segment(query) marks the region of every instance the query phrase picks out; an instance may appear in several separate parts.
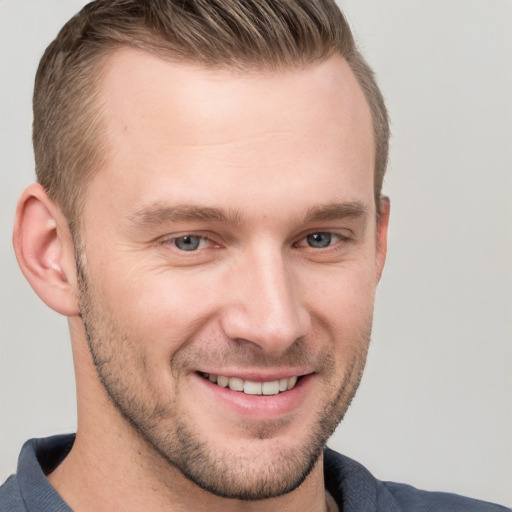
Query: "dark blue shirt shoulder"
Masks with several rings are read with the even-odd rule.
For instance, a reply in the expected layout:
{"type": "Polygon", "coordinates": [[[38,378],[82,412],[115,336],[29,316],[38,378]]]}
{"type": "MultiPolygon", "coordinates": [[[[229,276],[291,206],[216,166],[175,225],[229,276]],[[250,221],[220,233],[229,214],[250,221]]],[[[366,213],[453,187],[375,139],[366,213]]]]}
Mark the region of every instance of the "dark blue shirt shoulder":
{"type": "Polygon", "coordinates": [[[421,491],[409,485],[379,481],[365,468],[360,464],[330,449],[326,449],[324,453],[324,468],[326,487],[336,500],[342,512],[511,512],[511,509],[498,505],[453,494],[448,493],[421,491]]]}
{"type": "Polygon", "coordinates": [[[27,510],[24,503],[19,486],[18,480],[16,475],[11,475],[0,488],[0,512],[24,512],[27,510]]]}
{"type": "Polygon", "coordinates": [[[26,442],[22,448],[18,461],[17,473],[9,478],[0,488],[0,512],[72,512],[72,510],[64,501],[50,483],[46,477],[68,454],[74,442],[75,435],[64,435],[40,439],[33,439],[26,442]]]}
{"type": "MultiPolygon", "coordinates": [[[[510,512],[510,509],[500,506],[452,494],[422,491],[407,485],[380,481],[375,478],[361,465],[347,457],[326,448],[324,459],[325,485],[337,503],[341,512],[510,512]]],[[[0,488],[0,512],[72,512],[70,508],[52,486],[46,477],[68,454],[74,442],[74,434],[27,441],[21,451],[16,475],[12,475],[0,488]]]]}

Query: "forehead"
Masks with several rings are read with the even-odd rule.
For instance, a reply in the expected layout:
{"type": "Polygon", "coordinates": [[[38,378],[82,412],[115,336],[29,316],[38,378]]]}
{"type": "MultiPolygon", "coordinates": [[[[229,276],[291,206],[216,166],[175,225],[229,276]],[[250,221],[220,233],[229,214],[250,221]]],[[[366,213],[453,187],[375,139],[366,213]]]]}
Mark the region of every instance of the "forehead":
{"type": "Polygon", "coordinates": [[[102,95],[107,108],[105,113],[112,128],[126,129],[135,123],[152,122],[159,117],[165,124],[166,120],[162,114],[172,113],[176,122],[171,126],[165,126],[165,132],[173,135],[173,140],[177,143],[203,142],[206,135],[213,142],[222,142],[223,132],[217,134],[210,132],[213,124],[224,129],[230,127],[236,133],[258,130],[260,126],[257,122],[264,118],[265,128],[295,127],[295,123],[303,123],[308,120],[305,111],[328,122],[341,114],[344,119],[338,118],[339,124],[363,125],[372,118],[365,98],[347,62],[338,55],[325,61],[294,68],[280,70],[250,69],[245,71],[229,68],[206,68],[199,64],[170,62],[138,49],[119,48],[106,58],[107,73],[103,86],[102,95]],[[204,122],[204,130],[199,129],[204,122]],[[176,130],[169,132],[174,126],[176,130]]]}
{"type": "Polygon", "coordinates": [[[209,69],[189,63],[172,63],[139,50],[119,49],[107,58],[105,76],[100,93],[108,142],[106,162],[92,183],[99,182],[113,200],[124,195],[141,207],[148,202],[203,200],[208,202],[228,196],[226,188],[237,183],[241,204],[246,205],[248,199],[273,201],[286,186],[290,194],[300,195],[309,190],[313,196],[317,188],[319,195],[334,187],[338,190],[359,187],[371,196],[373,189],[374,146],[371,114],[363,94],[347,62],[338,56],[300,68],[277,71],[259,70],[243,72],[230,69],[209,69]],[[322,192],[316,185],[323,180],[322,192]]]}

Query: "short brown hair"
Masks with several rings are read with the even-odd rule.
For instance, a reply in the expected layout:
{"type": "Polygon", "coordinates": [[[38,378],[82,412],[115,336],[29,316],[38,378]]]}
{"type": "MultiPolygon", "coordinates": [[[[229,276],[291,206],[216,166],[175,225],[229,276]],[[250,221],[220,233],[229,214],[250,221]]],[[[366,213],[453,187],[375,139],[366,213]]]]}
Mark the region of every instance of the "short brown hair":
{"type": "Polygon", "coordinates": [[[104,57],[120,46],[135,47],[174,61],[193,61],[209,67],[267,68],[276,69],[301,66],[323,60],[336,53],[346,58],[366,97],[372,113],[376,148],[374,185],[377,209],[388,157],[389,124],[385,104],[372,71],[358,50],[347,22],[333,0],[97,0],[88,4],[63,27],[57,37],[46,50],[41,60],[35,80],[33,138],[37,178],[52,199],[59,205],[70,224],[72,231],[79,215],[86,185],[101,164],[107,145],[98,98],[99,86],[104,69],[104,57]]]}

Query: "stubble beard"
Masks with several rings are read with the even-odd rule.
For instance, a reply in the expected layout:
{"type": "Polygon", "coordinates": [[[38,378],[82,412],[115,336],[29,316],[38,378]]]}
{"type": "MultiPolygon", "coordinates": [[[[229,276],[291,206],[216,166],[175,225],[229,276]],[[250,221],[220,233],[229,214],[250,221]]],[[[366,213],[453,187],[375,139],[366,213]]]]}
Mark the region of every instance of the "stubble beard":
{"type": "MultiPolygon", "coordinates": [[[[345,414],[358,387],[365,363],[371,328],[371,317],[365,332],[357,342],[360,349],[345,372],[335,394],[332,390],[336,364],[332,355],[325,355],[323,363],[329,398],[319,411],[306,439],[292,448],[268,451],[270,456],[260,462],[251,449],[248,453],[224,453],[206,439],[194,428],[194,424],[181,415],[176,398],[167,400],[156,396],[145,377],[147,362],[143,353],[135,348],[145,346],[142,340],[134,339],[117,325],[109,308],[94,299],[88,282],[83,264],[77,259],[81,315],[90,353],[99,379],[110,401],[132,428],[135,434],[148,448],[148,453],[175,468],[184,476],[202,489],[220,497],[243,500],[263,500],[284,495],[298,488],[318,462],[327,441],[345,414]]],[[[260,423],[254,442],[265,442],[279,426],[274,422],[260,423]]]]}

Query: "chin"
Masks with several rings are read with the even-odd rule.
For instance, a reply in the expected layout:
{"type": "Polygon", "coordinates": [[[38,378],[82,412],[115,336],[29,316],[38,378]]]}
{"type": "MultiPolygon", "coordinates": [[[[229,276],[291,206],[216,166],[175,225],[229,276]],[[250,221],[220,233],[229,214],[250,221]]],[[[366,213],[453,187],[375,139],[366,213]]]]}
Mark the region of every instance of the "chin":
{"type": "Polygon", "coordinates": [[[216,447],[212,448],[193,440],[186,429],[180,428],[180,438],[181,450],[178,457],[166,457],[168,462],[178,469],[184,476],[200,488],[219,497],[249,501],[269,499],[284,495],[297,489],[309,475],[321,457],[326,440],[314,436],[314,440],[307,443],[295,443],[300,446],[283,448],[279,438],[257,440],[245,445],[245,450],[235,450],[233,445],[230,450],[220,450],[216,447]]]}

